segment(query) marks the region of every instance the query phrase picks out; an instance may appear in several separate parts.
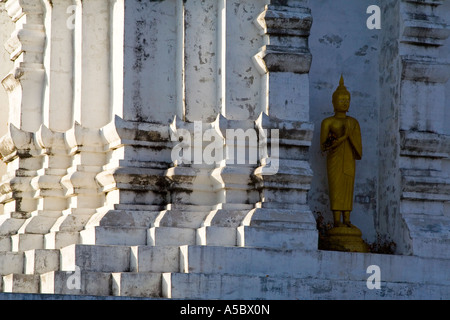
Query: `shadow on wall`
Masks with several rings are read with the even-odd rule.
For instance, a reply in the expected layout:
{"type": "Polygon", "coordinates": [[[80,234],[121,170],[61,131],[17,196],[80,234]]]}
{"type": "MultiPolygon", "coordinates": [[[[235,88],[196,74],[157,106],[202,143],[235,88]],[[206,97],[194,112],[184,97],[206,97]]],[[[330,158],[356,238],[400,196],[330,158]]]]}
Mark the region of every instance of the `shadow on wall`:
{"type": "MultiPolygon", "coordinates": [[[[372,242],[366,242],[368,246],[370,253],[387,254],[394,254],[396,249],[396,244],[394,241],[387,239],[384,235],[377,234],[376,240],[372,242]]],[[[313,213],[316,220],[316,225],[318,232],[319,236],[318,245],[319,250],[326,250],[325,245],[325,241],[327,233],[333,226],[332,222],[325,218],[321,212],[315,211],[313,213]]]]}

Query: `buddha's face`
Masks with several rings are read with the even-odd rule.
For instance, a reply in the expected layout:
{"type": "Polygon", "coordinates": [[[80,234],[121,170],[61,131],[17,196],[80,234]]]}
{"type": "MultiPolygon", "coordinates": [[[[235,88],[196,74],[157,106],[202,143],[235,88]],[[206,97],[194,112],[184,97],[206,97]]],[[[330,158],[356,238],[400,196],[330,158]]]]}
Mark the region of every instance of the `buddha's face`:
{"type": "Polygon", "coordinates": [[[343,112],[347,112],[349,108],[350,102],[350,96],[346,94],[339,94],[333,102],[334,107],[335,111],[343,112]]]}

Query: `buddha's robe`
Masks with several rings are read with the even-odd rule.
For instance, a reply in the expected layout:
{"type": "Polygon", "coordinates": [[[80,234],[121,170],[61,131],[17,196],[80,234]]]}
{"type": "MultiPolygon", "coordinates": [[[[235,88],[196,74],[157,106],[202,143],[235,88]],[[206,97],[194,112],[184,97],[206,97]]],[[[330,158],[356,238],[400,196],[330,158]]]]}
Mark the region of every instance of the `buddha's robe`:
{"type": "MultiPolygon", "coordinates": [[[[355,160],[360,160],[362,156],[362,146],[360,126],[357,120],[351,117],[347,116],[344,122],[347,132],[348,138],[337,147],[329,151],[327,157],[327,167],[329,191],[331,210],[334,211],[352,211],[353,197],[355,174],[355,160]]],[[[332,117],[325,120],[333,121],[332,117]]]]}

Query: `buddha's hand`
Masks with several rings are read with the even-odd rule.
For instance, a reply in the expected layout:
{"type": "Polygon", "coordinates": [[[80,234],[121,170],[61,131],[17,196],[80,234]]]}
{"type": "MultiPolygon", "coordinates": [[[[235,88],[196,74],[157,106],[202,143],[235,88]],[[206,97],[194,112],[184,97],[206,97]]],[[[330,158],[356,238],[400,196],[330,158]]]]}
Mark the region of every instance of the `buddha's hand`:
{"type": "Polygon", "coordinates": [[[333,150],[340,146],[344,141],[348,139],[349,136],[348,135],[347,128],[345,131],[345,134],[339,138],[333,141],[330,147],[328,148],[331,150],[333,150]]]}

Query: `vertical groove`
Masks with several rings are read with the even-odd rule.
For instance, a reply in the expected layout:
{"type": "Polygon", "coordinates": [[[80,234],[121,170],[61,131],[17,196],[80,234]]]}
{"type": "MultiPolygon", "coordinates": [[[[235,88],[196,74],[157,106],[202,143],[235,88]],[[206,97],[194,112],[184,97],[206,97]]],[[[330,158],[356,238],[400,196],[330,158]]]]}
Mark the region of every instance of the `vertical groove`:
{"type": "Polygon", "coordinates": [[[43,111],[44,124],[51,130],[59,132],[63,132],[69,129],[73,123],[72,114],[73,87],[71,81],[73,70],[73,38],[73,28],[70,23],[71,16],[68,21],[59,17],[75,13],[70,12],[72,0],[67,0],[61,1],[56,4],[52,4],[49,0],[45,0],[45,26],[47,38],[45,52],[44,64],[47,78],[45,92],[43,111]]]}
{"type": "Polygon", "coordinates": [[[74,63],[74,70],[73,101],[73,120],[79,122],[81,121],[81,105],[82,69],[82,9],[82,3],[80,0],[76,0],[75,26],[74,33],[74,43],[73,47],[74,63]]]}
{"type": "Polygon", "coordinates": [[[226,8],[227,4],[227,0],[221,0],[219,4],[218,13],[218,29],[217,33],[218,41],[218,46],[217,50],[218,54],[218,77],[217,100],[220,107],[221,113],[226,118],[226,57],[226,37],[227,29],[226,25],[227,21],[227,12],[226,8]]]}
{"type": "Polygon", "coordinates": [[[178,117],[184,121],[186,120],[185,92],[185,54],[184,50],[185,44],[185,19],[184,4],[184,0],[178,0],[177,5],[177,19],[178,23],[177,28],[178,45],[177,52],[177,66],[176,70],[177,74],[176,76],[177,88],[177,113],[178,117]]]}

